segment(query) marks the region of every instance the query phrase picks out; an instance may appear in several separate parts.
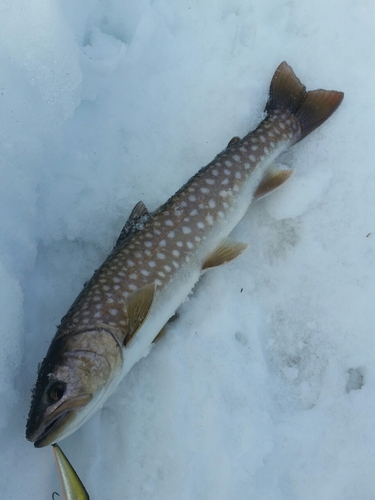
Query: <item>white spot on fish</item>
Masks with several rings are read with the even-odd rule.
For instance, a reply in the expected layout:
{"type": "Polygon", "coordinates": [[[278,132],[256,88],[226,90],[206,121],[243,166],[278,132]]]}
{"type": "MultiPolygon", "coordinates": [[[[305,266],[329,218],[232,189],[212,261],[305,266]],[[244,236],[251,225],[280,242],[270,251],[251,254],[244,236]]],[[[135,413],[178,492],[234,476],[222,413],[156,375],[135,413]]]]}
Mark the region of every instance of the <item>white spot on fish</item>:
{"type": "Polygon", "coordinates": [[[265,139],[264,135],[260,135],[260,139],[263,143],[266,142],[266,137],[265,139]]]}
{"type": "Polygon", "coordinates": [[[180,254],[181,253],[177,250],[175,248],[172,252],[172,255],[176,257],[178,257],[180,254]]]}
{"type": "Polygon", "coordinates": [[[114,308],[112,309],[110,309],[110,314],[114,316],[118,314],[118,310],[114,308]]]}
{"type": "Polygon", "coordinates": [[[175,261],[172,262],[172,263],[175,268],[179,268],[179,263],[175,261]]]}
{"type": "Polygon", "coordinates": [[[233,191],[238,192],[240,188],[239,187],[236,183],[233,187],[233,191]]]}
{"type": "Polygon", "coordinates": [[[237,179],[241,179],[242,175],[241,172],[237,171],[235,174],[235,178],[237,179]]]}
{"type": "Polygon", "coordinates": [[[190,212],[190,216],[194,216],[198,215],[198,211],[199,210],[195,209],[190,212]]]}
{"type": "Polygon", "coordinates": [[[221,190],[219,193],[220,196],[223,197],[228,197],[230,193],[228,192],[230,191],[225,190],[221,190]]]}
{"type": "Polygon", "coordinates": [[[244,166],[244,168],[247,169],[245,170],[250,169],[251,165],[249,163],[245,163],[244,166]]]}
{"type": "Polygon", "coordinates": [[[149,274],[150,274],[148,270],[144,269],[143,269],[139,272],[141,272],[141,274],[145,276],[149,276],[149,274]]]}
{"type": "Polygon", "coordinates": [[[195,246],[194,245],[192,242],[188,241],[189,242],[186,242],[187,247],[190,249],[191,249],[195,246]]]}
{"type": "Polygon", "coordinates": [[[159,244],[161,247],[165,247],[166,245],[166,240],[164,239],[162,240],[161,240],[159,244]]]}
{"type": "Polygon", "coordinates": [[[224,213],[223,211],[218,211],[217,213],[219,217],[223,218],[225,214],[224,213]]]}
{"type": "Polygon", "coordinates": [[[204,194],[210,193],[208,192],[211,190],[207,189],[209,188],[203,187],[199,190],[204,194]]]}
{"type": "Polygon", "coordinates": [[[173,226],[173,221],[168,219],[168,220],[165,221],[165,225],[169,226],[173,226]]]}
{"type": "Polygon", "coordinates": [[[285,128],[285,127],[284,123],[280,122],[279,125],[279,126],[283,131],[285,128]]]}
{"type": "Polygon", "coordinates": [[[158,271],[158,275],[162,277],[165,277],[166,276],[164,272],[162,271],[158,271]]]}
{"type": "Polygon", "coordinates": [[[213,169],[212,171],[212,175],[217,176],[219,175],[219,173],[217,169],[213,169]]]}
{"type": "Polygon", "coordinates": [[[189,201],[194,202],[196,201],[196,197],[195,195],[191,195],[188,197],[189,201]]]}
{"type": "Polygon", "coordinates": [[[162,260],[165,259],[165,254],[161,252],[158,252],[157,254],[157,258],[162,260]]]}
{"type": "Polygon", "coordinates": [[[207,215],[205,219],[206,221],[209,225],[213,225],[214,221],[212,216],[211,215],[207,215]]]}
{"type": "Polygon", "coordinates": [[[266,147],[264,147],[264,153],[267,154],[269,153],[269,149],[266,147]]]}
{"type": "Polygon", "coordinates": [[[231,173],[231,171],[227,169],[224,169],[224,174],[226,175],[230,175],[231,173]]]}
{"type": "Polygon", "coordinates": [[[183,226],[182,229],[184,234],[190,234],[191,232],[191,228],[186,226],[183,226]]]}
{"type": "Polygon", "coordinates": [[[212,209],[216,207],[216,203],[214,199],[210,199],[208,202],[209,209],[210,208],[212,209]]]}
{"type": "Polygon", "coordinates": [[[154,234],[157,235],[161,235],[161,231],[155,228],[154,229],[154,234]]]}
{"type": "Polygon", "coordinates": [[[175,237],[175,233],[174,231],[170,231],[167,236],[168,236],[168,237],[173,239],[175,237]]]}
{"type": "Polygon", "coordinates": [[[155,261],[149,261],[148,263],[149,267],[153,268],[157,266],[156,265],[155,261]]]}
{"type": "Polygon", "coordinates": [[[132,291],[136,291],[138,288],[138,286],[134,284],[132,284],[132,283],[128,285],[128,288],[132,291]]]}
{"type": "Polygon", "coordinates": [[[205,180],[206,184],[213,185],[215,184],[215,180],[210,178],[206,178],[205,180]]]}
{"type": "Polygon", "coordinates": [[[93,301],[95,301],[96,302],[101,300],[101,296],[97,295],[93,297],[93,301]]]}
{"type": "Polygon", "coordinates": [[[226,185],[229,184],[229,179],[228,178],[224,179],[221,183],[222,185],[226,185]]]}
{"type": "Polygon", "coordinates": [[[162,281],[159,279],[155,279],[155,284],[159,286],[162,285],[162,281]]]}
{"type": "Polygon", "coordinates": [[[178,241],[177,243],[176,241],[176,245],[179,247],[182,247],[183,246],[183,242],[182,241],[178,241]]]}
{"type": "Polygon", "coordinates": [[[137,273],[133,273],[128,277],[131,279],[136,280],[138,277],[137,273]]]}
{"type": "Polygon", "coordinates": [[[256,160],[256,156],[252,154],[250,156],[249,154],[249,159],[253,162],[257,161],[256,160]]]}
{"type": "Polygon", "coordinates": [[[206,226],[205,225],[204,223],[200,221],[200,222],[197,223],[197,227],[200,229],[202,229],[206,226]]]}
{"type": "Polygon", "coordinates": [[[250,148],[254,151],[255,151],[259,148],[257,147],[259,146],[255,145],[250,148]]]}
{"type": "Polygon", "coordinates": [[[227,167],[232,167],[233,165],[233,163],[229,160],[227,160],[224,162],[227,167]]]}
{"type": "Polygon", "coordinates": [[[242,158],[238,155],[233,155],[232,158],[237,162],[239,162],[241,159],[242,158]]]}
{"type": "Polygon", "coordinates": [[[127,260],[127,265],[130,267],[134,267],[135,265],[134,261],[130,259],[127,260]]]}
{"type": "Polygon", "coordinates": [[[171,267],[168,265],[164,265],[164,269],[168,272],[172,271],[171,270],[171,267]]]}
{"type": "Polygon", "coordinates": [[[121,279],[120,278],[116,276],[116,277],[113,278],[113,280],[116,284],[117,283],[121,282],[121,279]]]}
{"type": "Polygon", "coordinates": [[[247,153],[247,148],[246,148],[243,146],[241,146],[240,149],[240,151],[245,153],[246,151],[247,153]]]}
{"type": "Polygon", "coordinates": [[[201,241],[201,237],[197,236],[194,237],[195,241],[200,242],[201,241]]]}

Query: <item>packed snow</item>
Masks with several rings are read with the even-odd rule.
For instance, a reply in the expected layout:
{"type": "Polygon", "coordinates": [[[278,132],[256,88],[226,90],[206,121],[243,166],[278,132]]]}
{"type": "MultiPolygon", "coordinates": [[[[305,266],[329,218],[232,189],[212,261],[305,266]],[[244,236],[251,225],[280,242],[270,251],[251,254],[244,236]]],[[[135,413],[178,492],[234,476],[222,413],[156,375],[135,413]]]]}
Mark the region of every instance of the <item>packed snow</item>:
{"type": "Polygon", "coordinates": [[[281,61],[286,60],[309,90],[321,87],[346,92],[340,109],[320,128],[290,150],[279,162],[296,170],[292,179],[275,193],[254,204],[232,234],[234,239],[250,244],[248,251],[228,266],[207,272],[178,312],[178,317],[149,355],[138,362],[105,405],[88,423],[60,444],[94,500],[251,500],[373,500],[375,496],[375,348],[374,344],[375,264],[374,33],[375,5],[369,0],[322,0],[298,2],[283,0],[234,0],[175,2],[170,0],[36,1],[4,0],[0,6],[0,197],[1,237],[0,245],[1,327],[0,375],[1,489],[2,499],[51,499],[53,491],[61,491],[51,448],[36,449],[25,438],[25,426],[38,363],[43,359],[58,324],[82,286],[109,253],[134,205],[141,199],[153,211],[226,146],[232,136],[242,136],[260,123],[272,74],[281,61]]]}

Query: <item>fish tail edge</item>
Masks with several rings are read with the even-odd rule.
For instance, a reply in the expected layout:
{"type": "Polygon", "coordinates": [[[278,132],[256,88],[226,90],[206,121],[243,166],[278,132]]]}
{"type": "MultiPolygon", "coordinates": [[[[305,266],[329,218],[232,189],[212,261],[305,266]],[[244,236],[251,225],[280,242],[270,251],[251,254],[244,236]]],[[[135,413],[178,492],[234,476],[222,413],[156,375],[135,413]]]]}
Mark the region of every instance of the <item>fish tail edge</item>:
{"type": "Polygon", "coordinates": [[[345,94],[339,91],[318,89],[313,91],[306,91],[306,87],[302,84],[295,74],[292,68],[284,61],[278,67],[275,72],[271,82],[268,101],[265,110],[266,114],[270,114],[276,110],[283,110],[288,111],[294,115],[298,120],[300,125],[300,130],[296,137],[295,143],[300,141],[318,127],[334,113],[341,103],[345,94]]]}

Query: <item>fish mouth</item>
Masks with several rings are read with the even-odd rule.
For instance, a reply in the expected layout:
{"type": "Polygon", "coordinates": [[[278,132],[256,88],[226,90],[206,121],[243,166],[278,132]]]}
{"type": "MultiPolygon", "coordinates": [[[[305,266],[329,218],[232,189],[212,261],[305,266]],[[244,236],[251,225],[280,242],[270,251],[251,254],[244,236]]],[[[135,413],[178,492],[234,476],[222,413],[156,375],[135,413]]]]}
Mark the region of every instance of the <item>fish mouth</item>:
{"type": "Polygon", "coordinates": [[[66,437],[76,429],[69,430],[70,424],[74,421],[77,414],[77,410],[87,405],[92,399],[92,394],[82,394],[63,402],[58,408],[54,410],[45,423],[41,425],[37,431],[33,435],[27,438],[34,443],[35,448],[40,448],[56,442],[66,437]]]}
{"type": "Polygon", "coordinates": [[[49,424],[45,427],[34,442],[34,445],[37,449],[53,443],[57,437],[55,431],[60,425],[63,420],[67,417],[70,412],[67,411],[63,413],[56,418],[49,424]]]}

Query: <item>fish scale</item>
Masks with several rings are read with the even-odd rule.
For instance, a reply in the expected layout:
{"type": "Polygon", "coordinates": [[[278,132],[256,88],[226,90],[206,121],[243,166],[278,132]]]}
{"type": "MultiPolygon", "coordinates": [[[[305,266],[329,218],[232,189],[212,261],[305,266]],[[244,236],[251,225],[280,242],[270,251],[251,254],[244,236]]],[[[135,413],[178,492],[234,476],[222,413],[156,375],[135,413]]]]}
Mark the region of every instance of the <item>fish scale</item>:
{"type": "Polygon", "coordinates": [[[212,246],[214,234],[218,232],[218,225],[223,224],[227,229],[230,215],[234,212],[232,227],[236,225],[243,216],[238,210],[233,211],[233,207],[236,203],[235,195],[254,186],[254,179],[250,176],[256,167],[262,170],[273,161],[274,155],[279,156],[280,147],[286,149],[291,142],[298,127],[298,122],[284,113],[279,118],[276,112],[257,129],[218,155],[213,162],[202,169],[159,210],[133,237],[131,243],[115,252],[96,273],[87,291],[75,306],[69,322],[65,319],[62,331],[65,335],[78,325],[94,325],[98,322],[113,326],[125,324],[125,319],[119,319],[126,297],[131,293],[154,281],[157,286],[156,294],[169,283],[177,269],[191,266],[190,262],[198,254],[202,258],[194,260],[201,270],[207,241],[212,246]]]}
{"type": "Polygon", "coordinates": [[[69,435],[82,425],[103,403],[116,388],[119,382],[139,359],[148,353],[153,342],[177,308],[186,298],[203,272],[231,261],[243,252],[247,245],[229,240],[228,235],[245,214],[250,204],[278,187],[290,177],[292,170],[272,167],[274,160],[292,145],[302,139],[322,123],[337,109],[343,98],[342,92],[320,90],[308,92],[285,62],[276,70],[271,83],[265,118],[257,128],[242,139],[233,138],[226,149],[188,181],[182,188],[154,213],[149,213],[141,201],[135,206],[111,254],[85,286],[63,319],[39,370],[27,425],[26,436],[39,448],[69,435]]]}

